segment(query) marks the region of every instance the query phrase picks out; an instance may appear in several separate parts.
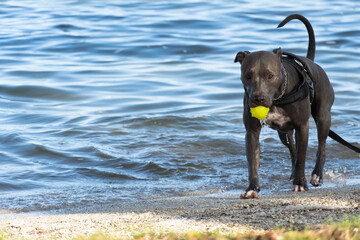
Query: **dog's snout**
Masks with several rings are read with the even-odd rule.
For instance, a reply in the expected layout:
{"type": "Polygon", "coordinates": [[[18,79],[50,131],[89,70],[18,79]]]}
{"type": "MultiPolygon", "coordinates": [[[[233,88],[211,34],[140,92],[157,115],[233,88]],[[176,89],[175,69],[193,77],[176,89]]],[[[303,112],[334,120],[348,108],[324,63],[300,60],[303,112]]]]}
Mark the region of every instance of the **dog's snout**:
{"type": "Polygon", "coordinates": [[[253,102],[257,104],[261,104],[265,102],[266,98],[264,95],[253,95],[251,98],[252,102],[253,102]]]}

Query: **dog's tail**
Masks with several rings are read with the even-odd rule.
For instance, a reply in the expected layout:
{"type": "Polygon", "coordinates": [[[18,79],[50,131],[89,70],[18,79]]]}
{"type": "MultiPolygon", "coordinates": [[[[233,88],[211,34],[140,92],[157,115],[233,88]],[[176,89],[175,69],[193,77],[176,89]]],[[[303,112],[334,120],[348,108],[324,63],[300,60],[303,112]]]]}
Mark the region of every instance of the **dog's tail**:
{"type": "Polygon", "coordinates": [[[301,15],[297,14],[292,14],[294,15],[290,15],[281,22],[278,26],[278,28],[280,28],[284,26],[285,24],[294,19],[297,19],[304,23],[307,29],[308,34],[309,38],[308,48],[307,53],[307,58],[312,60],[313,61],[314,61],[315,55],[315,47],[316,49],[315,42],[315,37],[313,29],[310,23],[306,18],[301,15]]]}
{"type": "Polygon", "coordinates": [[[329,132],[328,136],[339,143],[345,146],[358,153],[360,153],[360,148],[357,147],[351,144],[342,138],[341,137],[331,130],[329,130],[329,132]]]}

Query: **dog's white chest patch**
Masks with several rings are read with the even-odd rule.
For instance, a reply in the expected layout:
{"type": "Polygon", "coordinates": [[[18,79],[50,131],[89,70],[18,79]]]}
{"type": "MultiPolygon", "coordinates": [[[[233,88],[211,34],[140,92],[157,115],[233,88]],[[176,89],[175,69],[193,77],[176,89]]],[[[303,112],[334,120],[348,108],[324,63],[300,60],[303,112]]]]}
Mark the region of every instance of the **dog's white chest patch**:
{"type": "Polygon", "coordinates": [[[262,123],[267,125],[272,128],[279,129],[283,128],[291,121],[290,117],[289,117],[276,107],[273,107],[268,114],[266,118],[267,119],[262,120],[262,123]]]}

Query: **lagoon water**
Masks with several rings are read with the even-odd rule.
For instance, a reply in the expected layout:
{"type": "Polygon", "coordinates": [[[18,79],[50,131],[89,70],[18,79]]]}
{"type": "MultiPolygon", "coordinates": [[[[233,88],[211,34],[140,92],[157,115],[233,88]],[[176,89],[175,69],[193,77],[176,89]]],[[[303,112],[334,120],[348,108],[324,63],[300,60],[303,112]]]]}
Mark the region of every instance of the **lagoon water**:
{"type": "MultiPolygon", "coordinates": [[[[275,29],[279,22],[292,13],[302,14],[310,20],[315,30],[317,45],[315,61],[325,69],[335,90],[336,99],[332,112],[332,129],[350,142],[360,145],[360,1],[354,0],[286,1],[208,1],[196,0],[174,1],[87,1],[77,0],[55,1],[5,1],[0,6],[0,210],[23,212],[61,209],[76,206],[101,206],[134,202],[150,198],[192,196],[211,194],[233,194],[238,197],[247,185],[247,174],[242,108],[243,88],[240,79],[239,64],[232,63],[236,54],[240,50],[271,50],[280,46],[288,51],[305,56],[308,42],[306,28],[299,22],[291,22],[282,29],[275,29]]],[[[275,131],[264,127],[261,136],[261,156],[260,176],[263,194],[292,189],[289,180],[291,165],[288,151],[280,142],[275,131]]],[[[327,143],[327,161],[325,167],[325,187],[360,183],[359,155],[329,139],[327,143]]],[[[309,176],[315,163],[317,145],[316,128],[312,120],[305,173],[309,176]]]]}

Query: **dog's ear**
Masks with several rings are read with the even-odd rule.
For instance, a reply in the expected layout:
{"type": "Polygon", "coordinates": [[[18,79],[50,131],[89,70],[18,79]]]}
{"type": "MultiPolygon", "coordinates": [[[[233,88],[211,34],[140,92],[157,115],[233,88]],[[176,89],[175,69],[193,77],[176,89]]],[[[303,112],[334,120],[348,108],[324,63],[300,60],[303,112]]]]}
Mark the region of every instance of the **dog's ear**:
{"type": "Polygon", "coordinates": [[[239,62],[241,63],[239,64],[241,64],[246,56],[247,55],[251,53],[249,51],[245,51],[243,52],[238,52],[235,58],[234,63],[239,62]]]}
{"type": "Polygon", "coordinates": [[[282,57],[282,50],[279,46],[279,48],[273,50],[273,53],[277,54],[277,55],[281,61],[282,57]]]}

